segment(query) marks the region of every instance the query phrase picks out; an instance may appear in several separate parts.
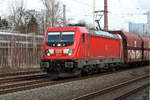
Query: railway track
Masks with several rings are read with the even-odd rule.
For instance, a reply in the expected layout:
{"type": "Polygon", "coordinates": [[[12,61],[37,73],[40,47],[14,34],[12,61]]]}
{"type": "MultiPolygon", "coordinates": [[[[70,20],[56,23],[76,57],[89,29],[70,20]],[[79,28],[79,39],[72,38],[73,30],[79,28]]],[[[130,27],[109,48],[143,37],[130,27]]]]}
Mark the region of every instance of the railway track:
{"type": "Polygon", "coordinates": [[[33,74],[40,73],[40,69],[34,69],[36,70],[32,70],[28,71],[30,70],[24,71],[19,71],[7,73],[0,73],[0,77],[14,76],[21,75],[26,75],[33,74]]]}
{"type": "Polygon", "coordinates": [[[20,71],[8,73],[0,73],[0,85],[3,84],[17,82],[21,81],[28,80],[36,79],[45,77],[47,75],[45,73],[41,73],[39,69],[34,69],[36,70],[32,70],[20,71]]]}
{"type": "Polygon", "coordinates": [[[122,100],[140,91],[141,90],[145,89],[145,88],[149,87],[149,84],[144,84],[146,85],[143,85],[140,87],[126,93],[120,96],[115,98],[114,100],[122,100]]]}
{"type": "Polygon", "coordinates": [[[31,74],[33,75],[28,75],[15,77],[5,78],[0,79],[0,95],[4,94],[11,93],[24,90],[27,90],[40,87],[45,86],[51,83],[52,82],[48,75],[46,74],[33,74],[35,75],[31,74]]]}
{"type": "Polygon", "coordinates": [[[7,94],[7,93],[11,93],[19,91],[27,90],[41,87],[49,85],[53,83],[54,85],[54,82],[50,80],[46,79],[45,80],[43,79],[39,80],[36,80],[27,82],[23,82],[14,84],[0,86],[0,95],[7,94]]]}
{"type": "MultiPolygon", "coordinates": [[[[111,86],[98,91],[93,92],[89,93],[86,94],[72,99],[73,100],[91,100],[96,97],[106,94],[120,88],[127,86],[131,84],[139,81],[145,79],[149,78],[150,75],[146,75],[139,77],[125,82],[111,86]]],[[[139,89],[139,87],[122,95],[115,98],[116,99],[110,99],[113,100],[123,100],[123,98],[127,96],[133,94],[131,93],[135,92],[140,89],[143,88],[147,87],[149,84],[149,83],[142,85],[139,89]]]]}
{"type": "Polygon", "coordinates": [[[56,80],[52,80],[52,78],[51,78],[46,74],[29,75],[8,78],[4,78],[0,79],[0,95],[7,94],[7,93],[11,93],[19,91],[28,90],[41,87],[52,85],[60,84],[62,83],[75,81],[82,80],[95,77],[99,77],[110,74],[110,75],[114,73],[118,73],[124,71],[128,71],[126,70],[119,70],[121,71],[111,72],[104,73],[93,75],[87,76],[76,78],[56,80]]]}
{"type": "Polygon", "coordinates": [[[22,81],[33,80],[41,78],[43,78],[47,77],[47,74],[33,74],[29,75],[26,75],[14,77],[2,78],[0,80],[0,84],[3,84],[17,82],[22,81]]]}

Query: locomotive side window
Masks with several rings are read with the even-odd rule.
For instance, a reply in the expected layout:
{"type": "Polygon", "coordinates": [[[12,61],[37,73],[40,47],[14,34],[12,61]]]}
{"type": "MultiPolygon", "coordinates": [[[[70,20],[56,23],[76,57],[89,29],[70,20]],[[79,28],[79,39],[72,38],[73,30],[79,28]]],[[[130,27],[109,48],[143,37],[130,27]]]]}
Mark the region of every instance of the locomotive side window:
{"type": "Polygon", "coordinates": [[[82,37],[82,41],[84,44],[85,40],[85,34],[83,32],[82,37]]]}

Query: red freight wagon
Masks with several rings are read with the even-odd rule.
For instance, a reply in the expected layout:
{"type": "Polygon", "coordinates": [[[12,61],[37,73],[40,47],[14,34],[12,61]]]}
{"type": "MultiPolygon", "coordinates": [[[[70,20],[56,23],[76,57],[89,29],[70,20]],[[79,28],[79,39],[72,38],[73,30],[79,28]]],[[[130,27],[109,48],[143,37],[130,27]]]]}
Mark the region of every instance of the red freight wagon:
{"type": "Polygon", "coordinates": [[[150,38],[146,37],[142,37],[143,43],[143,60],[146,61],[150,60],[150,38]]]}
{"type": "Polygon", "coordinates": [[[129,63],[142,61],[142,47],[143,49],[142,44],[143,42],[141,37],[138,35],[133,33],[120,31],[111,31],[111,32],[116,34],[120,34],[123,39],[123,43],[124,57],[126,63],[129,63]]]}

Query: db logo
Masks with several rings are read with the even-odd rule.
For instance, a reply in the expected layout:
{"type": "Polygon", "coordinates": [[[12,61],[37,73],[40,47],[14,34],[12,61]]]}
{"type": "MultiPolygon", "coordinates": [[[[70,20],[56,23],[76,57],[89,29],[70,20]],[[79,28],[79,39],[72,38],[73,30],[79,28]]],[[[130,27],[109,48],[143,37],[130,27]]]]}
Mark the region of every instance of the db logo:
{"type": "Polygon", "coordinates": [[[60,49],[56,49],[56,56],[61,56],[62,50],[60,49]]]}

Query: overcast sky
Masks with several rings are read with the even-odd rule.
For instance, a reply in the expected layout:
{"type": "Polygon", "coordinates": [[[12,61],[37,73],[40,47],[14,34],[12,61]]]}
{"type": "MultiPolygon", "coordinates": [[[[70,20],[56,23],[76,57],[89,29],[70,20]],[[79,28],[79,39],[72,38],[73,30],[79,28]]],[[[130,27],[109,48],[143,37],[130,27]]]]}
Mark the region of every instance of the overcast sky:
{"type": "MultiPolygon", "coordinates": [[[[150,0],[108,0],[109,19],[109,28],[112,29],[123,29],[128,30],[128,22],[141,23],[146,23],[147,21],[147,17],[146,15],[142,15],[142,13],[144,13],[148,11],[150,11],[150,0]]],[[[67,12],[66,10],[67,15],[67,19],[70,19],[72,23],[73,22],[77,22],[80,20],[84,20],[88,23],[92,24],[92,19],[93,3],[92,5],[93,0],[60,0],[60,1],[62,5],[65,4],[66,6],[67,12]]],[[[14,0],[0,0],[0,16],[5,17],[9,14],[9,7],[14,0]]],[[[41,0],[24,0],[25,6],[28,9],[35,9],[40,11],[40,10],[44,8],[42,4],[41,0]]],[[[104,0],[96,0],[96,10],[103,10],[103,6],[104,0]]],[[[101,22],[102,24],[103,22],[103,18],[101,22]]]]}

